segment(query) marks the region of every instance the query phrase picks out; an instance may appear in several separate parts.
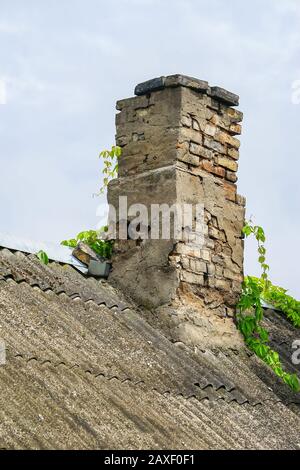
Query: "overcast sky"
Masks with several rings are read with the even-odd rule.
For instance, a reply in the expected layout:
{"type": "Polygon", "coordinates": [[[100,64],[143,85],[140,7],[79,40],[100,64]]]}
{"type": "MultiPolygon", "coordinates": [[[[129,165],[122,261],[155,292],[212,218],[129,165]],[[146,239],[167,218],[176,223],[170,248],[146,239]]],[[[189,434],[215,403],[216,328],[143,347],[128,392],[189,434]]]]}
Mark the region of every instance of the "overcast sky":
{"type": "MultiPolygon", "coordinates": [[[[299,189],[300,107],[296,98],[292,99],[293,87],[300,87],[300,0],[141,0],[0,0],[0,153],[1,157],[0,210],[0,231],[35,240],[59,241],[83,229],[94,228],[98,221],[95,211],[101,200],[91,196],[100,186],[99,151],[114,144],[115,100],[132,96],[135,84],[156,76],[180,73],[200,78],[239,94],[241,99],[240,109],[245,113],[239,172],[239,193],[246,196],[248,216],[253,215],[257,223],[264,226],[268,237],[268,252],[272,281],[290,289],[300,299],[299,189]]],[[[246,273],[258,274],[254,244],[247,243],[246,258],[246,273]]]]}

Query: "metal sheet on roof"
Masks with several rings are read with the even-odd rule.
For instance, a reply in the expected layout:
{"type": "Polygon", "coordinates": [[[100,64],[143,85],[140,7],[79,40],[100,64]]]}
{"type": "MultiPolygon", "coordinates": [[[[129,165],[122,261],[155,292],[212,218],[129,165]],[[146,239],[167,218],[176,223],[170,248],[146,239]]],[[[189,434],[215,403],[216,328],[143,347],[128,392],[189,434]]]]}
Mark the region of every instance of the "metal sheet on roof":
{"type": "Polygon", "coordinates": [[[71,265],[83,273],[86,274],[88,271],[87,267],[73,256],[72,255],[72,250],[68,247],[63,246],[55,243],[49,242],[39,242],[17,237],[9,234],[0,232],[0,247],[7,248],[16,251],[22,251],[20,252],[35,254],[42,250],[46,252],[50,260],[62,263],[71,265]]]}

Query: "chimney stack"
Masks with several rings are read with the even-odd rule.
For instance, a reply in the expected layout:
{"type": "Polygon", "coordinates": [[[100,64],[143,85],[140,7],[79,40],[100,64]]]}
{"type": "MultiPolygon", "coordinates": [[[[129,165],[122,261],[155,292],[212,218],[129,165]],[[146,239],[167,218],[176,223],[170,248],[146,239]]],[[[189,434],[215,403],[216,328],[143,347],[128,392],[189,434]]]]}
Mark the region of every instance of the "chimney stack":
{"type": "MultiPolygon", "coordinates": [[[[134,97],[117,102],[116,126],[117,130],[116,143],[123,149],[119,164],[119,178],[110,182],[108,190],[108,202],[119,211],[120,196],[126,196],[128,208],[134,204],[144,204],[150,212],[153,205],[203,205],[202,241],[199,245],[176,239],[174,234],[168,239],[152,239],[153,221],[149,215],[148,226],[143,228],[139,239],[120,240],[117,234],[111,280],[126,292],[142,306],[161,310],[177,305],[192,306],[200,315],[233,323],[234,309],[240,293],[243,276],[243,242],[241,234],[245,215],[245,199],[237,193],[237,176],[240,142],[235,136],[241,133],[242,113],[233,108],[239,104],[239,97],[219,87],[210,87],[208,82],[180,75],[152,79],[136,86],[134,97]]],[[[132,214],[128,214],[126,223],[133,219],[132,214]]]]}

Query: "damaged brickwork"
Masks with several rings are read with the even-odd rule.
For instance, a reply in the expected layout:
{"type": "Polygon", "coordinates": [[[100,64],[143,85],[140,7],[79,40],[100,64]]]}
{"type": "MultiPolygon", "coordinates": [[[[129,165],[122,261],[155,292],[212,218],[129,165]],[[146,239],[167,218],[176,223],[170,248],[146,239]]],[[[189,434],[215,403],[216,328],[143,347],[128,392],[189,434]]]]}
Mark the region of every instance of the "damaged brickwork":
{"type": "Polygon", "coordinates": [[[220,318],[232,318],[241,287],[243,276],[243,241],[241,235],[245,214],[245,199],[237,193],[237,175],[240,143],[237,137],[241,132],[242,113],[232,107],[238,105],[238,96],[217,87],[210,87],[207,82],[178,75],[151,80],[137,86],[135,92],[139,96],[119,101],[117,105],[116,126],[117,130],[116,143],[122,147],[122,156],[119,163],[119,178],[109,183],[108,202],[118,207],[118,196],[128,196],[128,205],[136,203],[145,204],[148,208],[152,204],[192,204],[203,203],[205,220],[205,246],[192,248],[183,242],[160,240],[125,240],[116,242],[111,279],[142,305],[150,308],[176,304],[179,298],[189,295],[198,300],[198,305],[207,312],[212,312],[220,318]]]}

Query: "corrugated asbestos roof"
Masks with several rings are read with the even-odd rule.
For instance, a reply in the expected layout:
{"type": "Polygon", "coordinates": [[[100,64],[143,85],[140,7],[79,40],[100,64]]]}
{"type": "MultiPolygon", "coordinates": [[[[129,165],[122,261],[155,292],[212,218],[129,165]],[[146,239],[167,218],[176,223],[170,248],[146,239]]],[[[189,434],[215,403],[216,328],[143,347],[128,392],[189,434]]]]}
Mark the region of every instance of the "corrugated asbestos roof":
{"type": "MultiPolygon", "coordinates": [[[[0,252],[0,338],[5,341],[7,350],[7,364],[0,367],[0,448],[56,448],[143,449],[188,448],[192,449],[243,448],[300,448],[300,435],[299,394],[293,394],[257,359],[245,351],[217,350],[192,351],[183,344],[173,344],[161,332],[150,325],[142,314],[107,283],[83,276],[71,266],[54,263],[44,266],[35,256],[3,249],[0,252]]],[[[290,368],[291,343],[298,334],[279,313],[268,312],[266,321],[271,332],[274,347],[280,350],[286,360],[286,366],[290,368]]]]}

